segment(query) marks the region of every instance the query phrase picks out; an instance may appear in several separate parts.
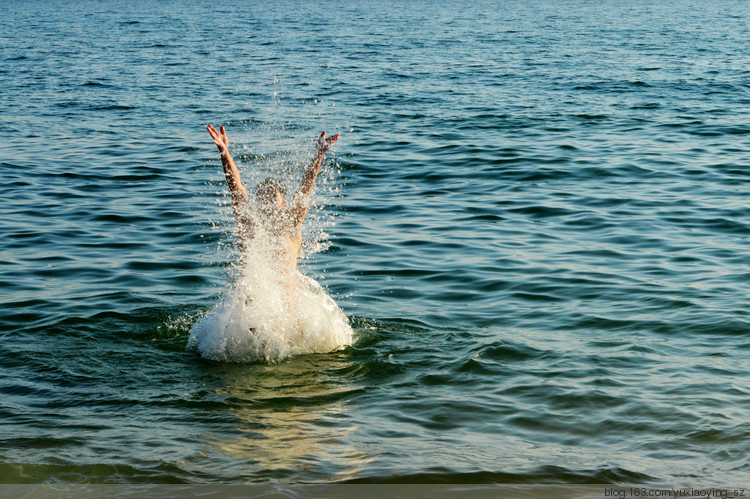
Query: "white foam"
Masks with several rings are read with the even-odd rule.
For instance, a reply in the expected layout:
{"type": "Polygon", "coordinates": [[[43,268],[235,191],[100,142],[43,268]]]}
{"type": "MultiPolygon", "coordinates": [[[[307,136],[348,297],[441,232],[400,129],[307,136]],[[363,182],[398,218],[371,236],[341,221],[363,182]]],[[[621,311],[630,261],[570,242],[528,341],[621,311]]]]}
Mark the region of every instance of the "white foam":
{"type": "Polygon", "coordinates": [[[206,359],[229,362],[278,361],[297,354],[333,352],[352,344],[353,333],[346,316],[319,283],[295,270],[286,272],[280,264],[278,239],[262,229],[259,223],[251,240],[247,242],[235,273],[225,289],[220,303],[192,327],[187,349],[193,349],[206,359]]]}

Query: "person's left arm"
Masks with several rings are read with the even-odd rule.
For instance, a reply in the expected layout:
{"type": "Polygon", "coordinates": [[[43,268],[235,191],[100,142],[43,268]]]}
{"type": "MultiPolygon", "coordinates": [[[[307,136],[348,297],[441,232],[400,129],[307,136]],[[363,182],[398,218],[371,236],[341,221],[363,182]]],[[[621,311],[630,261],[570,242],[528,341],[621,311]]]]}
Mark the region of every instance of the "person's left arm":
{"type": "Polygon", "coordinates": [[[222,164],[225,176],[231,195],[233,209],[238,220],[242,218],[242,211],[241,206],[249,200],[248,194],[241,180],[239,171],[233,160],[228,147],[229,141],[223,124],[218,132],[210,123],[207,129],[220,152],[222,164]]]}

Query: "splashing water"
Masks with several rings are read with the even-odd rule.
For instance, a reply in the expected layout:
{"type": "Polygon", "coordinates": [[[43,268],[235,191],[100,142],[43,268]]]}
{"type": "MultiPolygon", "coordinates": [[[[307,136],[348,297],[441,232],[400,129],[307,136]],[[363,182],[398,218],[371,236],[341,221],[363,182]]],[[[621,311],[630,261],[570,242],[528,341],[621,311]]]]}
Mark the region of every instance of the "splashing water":
{"type": "Polygon", "coordinates": [[[229,284],[220,303],[210,312],[193,326],[188,345],[203,357],[210,360],[234,362],[249,362],[258,360],[277,361],[296,354],[332,352],[351,344],[353,334],[346,317],[336,304],[316,281],[297,272],[293,278],[295,295],[290,304],[287,287],[277,280],[264,280],[258,277],[266,272],[254,272],[249,268],[237,281],[229,284]]]}
{"type": "MultiPolygon", "coordinates": [[[[209,360],[230,362],[277,361],[297,354],[333,352],[352,344],[353,333],[346,316],[318,282],[304,275],[285,260],[283,238],[259,219],[258,210],[248,203],[246,216],[252,220],[252,237],[243,240],[237,262],[219,304],[205,316],[197,321],[192,328],[187,347],[209,360]]],[[[306,256],[323,247],[325,221],[314,215],[309,220],[314,225],[308,236],[306,256]]],[[[256,171],[247,177],[253,182],[260,175],[256,171]]],[[[291,178],[291,174],[287,168],[284,177],[291,178]]]]}

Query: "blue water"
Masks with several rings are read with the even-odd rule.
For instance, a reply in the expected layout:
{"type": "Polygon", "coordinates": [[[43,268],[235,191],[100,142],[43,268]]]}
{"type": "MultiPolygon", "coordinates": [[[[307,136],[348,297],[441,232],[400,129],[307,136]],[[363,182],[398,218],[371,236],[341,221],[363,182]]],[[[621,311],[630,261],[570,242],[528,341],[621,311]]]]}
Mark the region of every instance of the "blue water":
{"type": "Polygon", "coordinates": [[[0,112],[4,125],[0,151],[0,482],[403,482],[740,483],[750,478],[747,444],[750,434],[750,319],[747,306],[750,293],[750,5],[745,2],[564,0],[423,2],[168,2],[77,1],[0,3],[0,112]],[[236,267],[233,222],[217,150],[203,127],[223,123],[247,183],[280,169],[300,175],[320,129],[343,134],[323,168],[305,236],[303,272],[317,280],[344,311],[355,332],[354,345],[335,353],[299,355],[272,363],[231,364],[205,361],[186,347],[192,325],[217,304],[236,267]]]}

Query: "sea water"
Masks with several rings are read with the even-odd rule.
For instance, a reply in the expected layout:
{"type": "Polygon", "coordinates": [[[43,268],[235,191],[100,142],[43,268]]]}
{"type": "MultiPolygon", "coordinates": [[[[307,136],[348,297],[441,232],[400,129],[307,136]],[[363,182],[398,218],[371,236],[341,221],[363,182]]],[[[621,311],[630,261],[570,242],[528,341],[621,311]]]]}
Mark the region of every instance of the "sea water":
{"type": "Polygon", "coordinates": [[[750,173],[750,3],[742,1],[559,0],[352,2],[56,1],[0,1],[0,174],[0,482],[284,482],[641,483],[667,485],[736,484],[749,481],[750,347],[750,173]],[[259,266],[239,265],[234,219],[218,153],[204,127],[208,122],[227,125],[232,152],[250,189],[265,176],[283,177],[293,193],[321,130],[342,135],[323,166],[303,231],[302,282],[311,337],[299,342],[297,322],[288,325],[279,293],[259,311],[247,306],[259,266]],[[200,330],[209,358],[189,347],[191,333],[200,330]]]}

